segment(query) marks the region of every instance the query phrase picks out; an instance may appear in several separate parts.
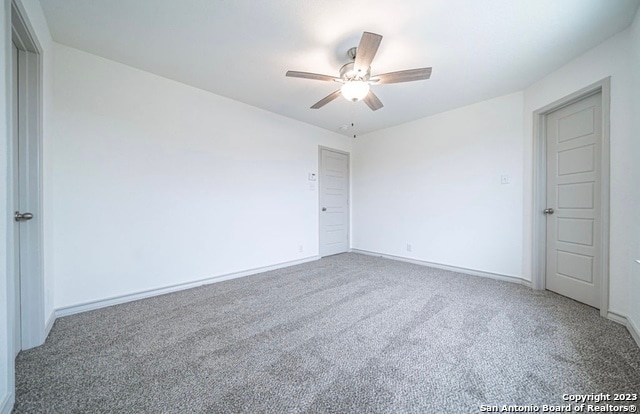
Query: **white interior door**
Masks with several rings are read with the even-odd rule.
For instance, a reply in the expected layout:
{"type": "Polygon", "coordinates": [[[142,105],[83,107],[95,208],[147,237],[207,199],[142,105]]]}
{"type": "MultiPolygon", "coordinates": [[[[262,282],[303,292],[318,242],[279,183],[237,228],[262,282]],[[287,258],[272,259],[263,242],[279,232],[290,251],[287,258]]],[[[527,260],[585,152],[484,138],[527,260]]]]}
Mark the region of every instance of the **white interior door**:
{"type": "Polygon", "coordinates": [[[546,172],[547,223],[546,232],[546,288],[594,307],[600,308],[602,275],[600,270],[602,265],[601,249],[602,237],[602,207],[600,202],[601,182],[602,124],[602,94],[598,93],[555,111],[547,115],[546,124],[547,167],[546,172]]]}
{"type": "Polygon", "coordinates": [[[41,52],[35,34],[30,31],[28,21],[18,7],[11,7],[12,39],[14,46],[12,51],[13,95],[13,111],[12,170],[14,219],[14,251],[16,256],[10,259],[14,265],[14,277],[10,278],[11,287],[10,308],[16,324],[11,342],[17,351],[41,345],[44,341],[46,332],[44,301],[44,279],[42,271],[43,258],[42,254],[43,226],[41,215],[41,189],[42,145],[41,136],[42,114],[42,69],[41,52]]]}
{"type": "MultiPolygon", "coordinates": [[[[19,141],[19,106],[18,101],[19,75],[19,69],[18,50],[16,45],[12,42],[12,111],[13,115],[12,128],[12,157],[13,175],[14,179],[13,184],[13,211],[20,211],[20,186],[19,182],[20,172],[19,141]]],[[[14,319],[14,352],[16,356],[21,349],[21,297],[20,274],[20,232],[17,223],[14,229],[13,251],[14,253],[13,261],[14,261],[13,271],[14,297],[13,304],[15,318],[14,319]]]]}
{"type": "Polygon", "coordinates": [[[319,252],[322,257],[348,251],[349,245],[349,158],[348,154],[327,149],[320,148],[320,175],[319,180],[320,192],[319,196],[320,206],[320,245],[319,252]]]}

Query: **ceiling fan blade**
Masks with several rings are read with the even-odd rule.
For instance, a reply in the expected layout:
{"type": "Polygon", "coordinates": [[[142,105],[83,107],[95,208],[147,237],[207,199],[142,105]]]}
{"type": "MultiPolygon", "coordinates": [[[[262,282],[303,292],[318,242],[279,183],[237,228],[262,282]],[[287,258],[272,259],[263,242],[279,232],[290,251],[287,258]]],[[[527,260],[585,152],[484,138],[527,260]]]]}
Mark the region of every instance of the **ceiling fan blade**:
{"type": "Polygon", "coordinates": [[[311,105],[311,109],[318,109],[339,97],[341,93],[341,90],[339,89],[322,99],[312,106],[311,105]]]}
{"type": "Polygon", "coordinates": [[[338,80],[339,78],[327,75],[313,73],[296,71],[287,71],[286,74],[287,77],[291,77],[308,79],[324,81],[331,81],[338,80]]]}
{"type": "Polygon", "coordinates": [[[363,100],[372,111],[376,111],[384,106],[378,97],[370,90],[366,97],[363,100]]]}
{"type": "Polygon", "coordinates": [[[354,65],[354,70],[360,70],[366,73],[378,49],[382,39],[381,35],[368,32],[364,32],[356,51],[356,55],[354,65]]]}
{"type": "Polygon", "coordinates": [[[431,75],[432,70],[431,66],[427,68],[423,68],[399,71],[373,76],[372,81],[377,79],[379,84],[385,84],[407,82],[429,79],[431,75]]]}

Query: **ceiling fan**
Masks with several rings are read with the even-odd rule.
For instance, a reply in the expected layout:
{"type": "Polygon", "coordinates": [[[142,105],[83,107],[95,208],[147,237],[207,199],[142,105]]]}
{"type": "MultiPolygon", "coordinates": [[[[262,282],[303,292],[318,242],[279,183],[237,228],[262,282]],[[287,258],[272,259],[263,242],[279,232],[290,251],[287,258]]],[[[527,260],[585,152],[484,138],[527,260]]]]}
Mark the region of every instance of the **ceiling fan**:
{"type": "Polygon", "coordinates": [[[345,99],[355,102],[362,100],[368,105],[371,110],[376,111],[384,106],[376,95],[370,90],[370,86],[376,84],[385,84],[406,82],[429,79],[432,71],[432,67],[398,71],[372,76],[370,66],[382,40],[382,36],[374,33],[364,32],[358,47],[350,48],[347,55],[353,60],[342,66],[339,72],[341,77],[298,71],[288,71],[285,76],[342,83],[341,88],[322,99],[313,105],[310,109],[318,109],[342,95],[345,99]]]}

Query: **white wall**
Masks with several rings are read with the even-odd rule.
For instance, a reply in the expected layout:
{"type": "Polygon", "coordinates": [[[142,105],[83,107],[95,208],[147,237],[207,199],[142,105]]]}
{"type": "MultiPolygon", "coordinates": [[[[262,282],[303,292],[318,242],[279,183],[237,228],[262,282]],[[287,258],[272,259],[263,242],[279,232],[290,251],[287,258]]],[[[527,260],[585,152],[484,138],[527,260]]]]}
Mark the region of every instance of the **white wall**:
{"type": "Polygon", "coordinates": [[[536,110],[611,75],[611,121],[610,138],[611,142],[610,201],[610,310],[620,315],[628,315],[628,292],[630,284],[630,273],[634,270],[633,251],[636,245],[637,235],[634,236],[630,226],[630,218],[638,215],[631,202],[631,193],[638,183],[634,182],[631,174],[634,158],[632,150],[634,137],[631,130],[633,114],[631,107],[632,99],[630,58],[631,52],[630,31],[626,30],[604,42],[595,48],[532,85],[524,91],[524,209],[524,270],[527,277],[531,277],[532,249],[531,241],[532,231],[532,186],[533,158],[532,113],[536,110]]]}
{"type": "MultiPolygon", "coordinates": [[[[640,159],[640,10],[639,10],[630,31],[632,45],[631,61],[632,83],[631,93],[633,98],[633,130],[631,137],[632,146],[629,152],[633,158],[630,183],[631,183],[630,209],[633,213],[628,218],[635,221],[629,228],[631,242],[632,256],[636,259],[640,259],[640,213],[640,159]]],[[[629,322],[633,325],[636,332],[640,333],[640,264],[635,263],[632,267],[630,288],[628,292],[629,307],[628,316],[629,322]]]]}
{"type": "Polygon", "coordinates": [[[354,142],[353,169],[353,248],[501,275],[520,277],[522,273],[522,93],[515,93],[358,137],[354,142]],[[509,175],[510,184],[501,184],[502,174],[509,175]],[[412,244],[412,252],[407,251],[407,243],[412,244]]]}
{"type": "Polygon", "coordinates": [[[53,234],[52,242],[56,309],[88,302],[311,257],[318,254],[318,193],[309,189],[308,172],[317,172],[318,144],[350,152],[351,142],[348,138],[64,46],[55,45],[54,122],[51,142],[53,234]]]}

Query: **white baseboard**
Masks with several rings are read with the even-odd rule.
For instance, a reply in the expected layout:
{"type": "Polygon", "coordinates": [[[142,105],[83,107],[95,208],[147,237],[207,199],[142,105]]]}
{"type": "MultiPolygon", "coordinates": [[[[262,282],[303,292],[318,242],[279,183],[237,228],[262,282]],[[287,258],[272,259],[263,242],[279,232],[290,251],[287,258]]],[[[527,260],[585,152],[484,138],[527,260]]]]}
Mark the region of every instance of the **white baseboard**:
{"type": "Polygon", "coordinates": [[[51,312],[51,313],[47,319],[45,326],[44,337],[43,344],[44,342],[48,336],[55,322],[56,318],[55,310],[51,312]]]}
{"type": "Polygon", "coordinates": [[[392,255],[385,254],[358,249],[351,249],[352,252],[367,255],[381,257],[393,260],[401,261],[424,266],[430,267],[476,276],[483,277],[520,284],[531,288],[531,281],[519,277],[494,273],[464,268],[436,263],[429,262],[421,260],[392,255]]]}
{"type": "Polygon", "coordinates": [[[626,316],[623,315],[616,312],[611,311],[607,311],[609,312],[606,312],[606,318],[612,321],[626,326],[628,321],[626,316]]]}
{"type": "Polygon", "coordinates": [[[312,256],[306,258],[238,272],[215,276],[195,281],[178,284],[165,287],[112,297],[59,308],[55,310],[55,318],[50,322],[52,326],[56,318],[62,317],[83,312],[129,302],[142,299],[174,292],[201,286],[251,275],[318,260],[321,256],[312,256]]]}
{"type": "Polygon", "coordinates": [[[629,318],[625,316],[615,312],[609,311],[607,314],[607,319],[617,323],[621,324],[626,327],[628,331],[638,346],[640,348],[640,330],[637,325],[635,325],[633,321],[629,318]]]}
{"type": "Polygon", "coordinates": [[[15,395],[12,391],[6,395],[5,396],[0,404],[0,414],[11,414],[14,405],[15,399],[15,395]]]}
{"type": "Polygon", "coordinates": [[[630,318],[626,318],[626,326],[628,330],[638,346],[639,348],[640,346],[640,329],[630,318]]]}

